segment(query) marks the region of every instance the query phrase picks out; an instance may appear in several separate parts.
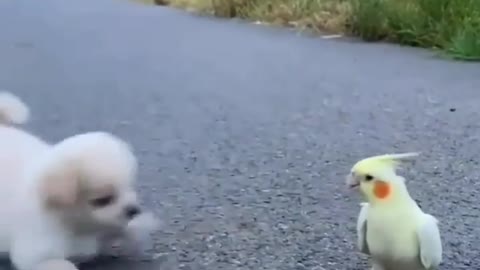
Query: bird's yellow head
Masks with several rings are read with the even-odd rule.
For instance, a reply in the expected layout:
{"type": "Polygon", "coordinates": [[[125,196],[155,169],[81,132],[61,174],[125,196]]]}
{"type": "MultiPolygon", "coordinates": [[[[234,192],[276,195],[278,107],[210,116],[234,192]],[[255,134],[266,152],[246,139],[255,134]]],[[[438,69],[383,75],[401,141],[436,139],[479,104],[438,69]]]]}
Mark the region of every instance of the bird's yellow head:
{"type": "Polygon", "coordinates": [[[360,187],[361,191],[368,201],[388,199],[392,195],[394,187],[404,187],[404,178],[400,177],[396,174],[396,169],[405,161],[410,160],[420,154],[416,153],[404,153],[402,154],[389,154],[370,157],[359,161],[353,166],[347,178],[347,183],[351,188],[360,187]]]}

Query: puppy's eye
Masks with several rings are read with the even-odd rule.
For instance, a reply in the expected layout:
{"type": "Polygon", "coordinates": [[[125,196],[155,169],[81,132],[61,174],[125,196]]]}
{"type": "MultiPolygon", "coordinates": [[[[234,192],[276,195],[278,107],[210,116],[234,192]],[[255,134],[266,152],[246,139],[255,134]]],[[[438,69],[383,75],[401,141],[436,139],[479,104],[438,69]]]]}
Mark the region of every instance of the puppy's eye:
{"type": "Polygon", "coordinates": [[[107,195],[109,196],[106,196],[94,199],[91,200],[90,203],[93,207],[104,207],[110,204],[115,200],[115,196],[111,195],[107,195]]]}
{"type": "Polygon", "coordinates": [[[365,179],[366,181],[370,181],[374,179],[374,177],[368,174],[366,176],[365,174],[365,179]]]}

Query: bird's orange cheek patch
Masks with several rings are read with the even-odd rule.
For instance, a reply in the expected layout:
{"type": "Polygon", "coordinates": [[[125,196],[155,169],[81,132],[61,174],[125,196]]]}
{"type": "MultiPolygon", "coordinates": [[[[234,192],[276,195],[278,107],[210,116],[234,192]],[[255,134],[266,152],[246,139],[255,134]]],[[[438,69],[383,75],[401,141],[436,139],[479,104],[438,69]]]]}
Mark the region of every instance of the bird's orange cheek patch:
{"type": "Polygon", "coordinates": [[[389,184],[385,182],[381,181],[376,181],[374,184],[374,193],[377,198],[383,199],[387,197],[388,197],[391,192],[391,188],[389,184]]]}

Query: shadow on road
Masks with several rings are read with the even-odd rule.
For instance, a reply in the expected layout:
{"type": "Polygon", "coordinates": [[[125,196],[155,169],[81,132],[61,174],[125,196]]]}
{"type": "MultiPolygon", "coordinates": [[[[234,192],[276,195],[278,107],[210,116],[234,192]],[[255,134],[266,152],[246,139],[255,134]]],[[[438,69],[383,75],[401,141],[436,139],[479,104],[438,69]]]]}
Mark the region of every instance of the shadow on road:
{"type": "MultiPolygon", "coordinates": [[[[154,261],[141,261],[131,260],[123,258],[117,257],[103,257],[78,265],[81,270],[87,270],[85,269],[94,270],[108,269],[129,270],[133,269],[138,270],[143,270],[160,269],[160,265],[162,269],[170,270],[170,268],[164,266],[164,262],[160,260],[154,261]]],[[[0,270],[13,270],[13,267],[8,259],[0,259],[0,270]]]]}
{"type": "Polygon", "coordinates": [[[137,261],[131,260],[115,257],[114,258],[110,257],[103,257],[94,260],[90,262],[83,263],[79,265],[80,270],[87,270],[85,269],[93,270],[108,269],[125,270],[129,270],[133,269],[138,270],[143,270],[160,269],[161,264],[163,269],[164,269],[163,265],[161,261],[137,261]]]}

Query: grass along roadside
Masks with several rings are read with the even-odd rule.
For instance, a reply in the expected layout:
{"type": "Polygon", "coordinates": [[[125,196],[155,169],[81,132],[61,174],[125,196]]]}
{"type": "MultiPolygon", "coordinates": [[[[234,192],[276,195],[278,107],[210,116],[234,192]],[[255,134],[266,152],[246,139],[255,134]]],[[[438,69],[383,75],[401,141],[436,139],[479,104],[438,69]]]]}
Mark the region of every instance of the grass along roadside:
{"type": "Polygon", "coordinates": [[[339,32],[344,32],[346,23],[348,19],[350,5],[348,0],[155,0],[161,4],[169,5],[174,7],[197,11],[203,13],[207,13],[222,17],[235,17],[277,25],[292,26],[302,29],[308,29],[316,31],[339,32]]]}
{"type": "Polygon", "coordinates": [[[480,60],[480,0],[138,0],[142,1],[153,1],[159,4],[197,11],[223,17],[235,17],[274,24],[332,33],[340,33],[359,36],[367,41],[374,41],[385,40],[402,44],[437,49],[443,54],[457,59],[470,60],[480,60]]]}
{"type": "Polygon", "coordinates": [[[480,1],[476,0],[351,0],[352,8],[352,14],[349,31],[367,40],[375,41],[384,39],[403,44],[437,49],[454,58],[466,60],[480,60],[480,1]]]}

